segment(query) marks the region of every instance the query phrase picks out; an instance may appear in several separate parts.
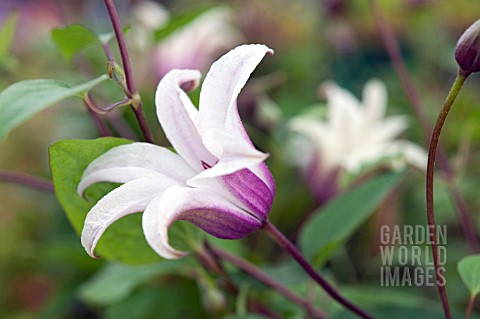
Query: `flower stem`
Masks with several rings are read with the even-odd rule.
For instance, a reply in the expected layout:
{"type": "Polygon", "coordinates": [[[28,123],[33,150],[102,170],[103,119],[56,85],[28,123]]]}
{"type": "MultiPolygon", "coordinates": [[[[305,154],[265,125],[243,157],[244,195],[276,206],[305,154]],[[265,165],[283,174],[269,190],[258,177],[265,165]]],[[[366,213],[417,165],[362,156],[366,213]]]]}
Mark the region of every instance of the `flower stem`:
{"type": "Polygon", "coordinates": [[[101,107],[96,104],[93,100],[89,93],[84,96],[84,101],[90,110],[96,113],[102,114],[106,114],[115,109],[119,107],[124,106],[130,104],[131,100],[128,98],[126,98],[122,101],[113,104],[106,107],[101,107]]]}
{"type": "Polygon", "coordinates": [[[102,47],[106,56],[108,61],[114,61],[115,59],[111,50],[108,44],[109,43],[102,43],[102,47]]]}
{"type": "Polygon", "coordinates": [[[105,0],[105,4],[106,6],[112,23],[119,48],[126,79],[128,90],[133,94],[137,92],[136,86],[134,80],[126,44],[125,39],[123,35],[123,31],[120,23],[115,5],[113,0],[105,0]]]}
{"type": "Polygon", "coordinates": [[[434,187],[433,183],[434,177],[434,167],[437,148],[441,131],[449,111],[460,91],[460,90],[469,74],[459,71],[456,78],[444,103],[439,115],[431,137],[428,155],[426,182],[426,195],[427,217],[428,224],[430,231],[430,239],[438,288],[446,319],[451,319],[451,316],[445,284],[439,277],[441,273],[441,267],[439,262],[437,236],[434,212],[433,193],[434,187]]]}
{"type": "Polygon", "coordinates": [[[116,8],[113,0],[105,0],[105,4],[107,8],[114,30],[122,59],[122,63],[125,73],[126,82],[128,90],[127,96],[134,99],[134,103],[131,104],[132,108],[144,137],[147,142],[153,143],[153,137],[147,124],[142,107],[142,103],[137,90],[133,76],[132,70],[128,54],[128,52],[125,40],[118,16],[116,8]]]}
{"type": "Polygon", "coordinates": [[[226,260],[248,274],[264,284],[272,288],[285,297],[300,306],[303,307],[312,318],[321,319],[326,318],[326,315],[313,307],[309,302],[303,299],[294,293],[288,288],[252,264],[225,251],[219,248],[208,245],[209,249],[217,256],[226,260]]]}
{"type": "Polygon", "coordinates": [[[98,113],[97,113],[90,108],[86,102],[84,103],[87,105],[87,109],[89,113],[91,118],[95,125],[101,137],[112,136],[112,133],[98,113]]]}
{"type": "Polygon", "coordinates": [[[42,178],[37,177],[28,175],[23,173],[14,172],[0,171],[0,181],[13,183],[15,184],[22,185],[37,189],[43,191],[54,193],[54,188],[53,183],[49,181],[42,178]]]}
{"type": "MultiPolygon", "coordinates": [[[[383,16],[376,0],[370,0],[369,2],[373,12],[377,30],[384,44],[386,51],[389,56],[395,71],[400,81],[421,128],[426,141],[428,144],[431,131],[429,121],[425,113],[422,108],[420,96],[413,83],[409,75],[403,58],[401,52],[399,44],[393,31],[388,23],[383,16]]],[[[474,253],[480,251],[480,245],[476,237],[473,221],[470,214],[464,197],[462,196],[454,179],[454,172],[448,160],[446,153],[439,144],[438,155],[438,164],[443,170],[447,182],[450,195],[457,208],[457,210],[464,235],[469,246],[470,251],[474,253]]]]}
{"type": "Polygon", "coordinates": [[[360,317],[366,319],[373,319],[373,317],[345,298],[317,272],[315,270],[295,246],[267,219],[264,223],[263,228],[272,239],[274,240],[293,257],[302,268],[306,271],[309,276],[313,279],[334,299],[346,308],[360,317]]]}
{"type": "Polygon", "coordinates": [[[472,312],[475,300],[475,295],[472,295],[470,298],[468,306],[465,317],[465,319],[470,319],[471,313],[472,312]]]}

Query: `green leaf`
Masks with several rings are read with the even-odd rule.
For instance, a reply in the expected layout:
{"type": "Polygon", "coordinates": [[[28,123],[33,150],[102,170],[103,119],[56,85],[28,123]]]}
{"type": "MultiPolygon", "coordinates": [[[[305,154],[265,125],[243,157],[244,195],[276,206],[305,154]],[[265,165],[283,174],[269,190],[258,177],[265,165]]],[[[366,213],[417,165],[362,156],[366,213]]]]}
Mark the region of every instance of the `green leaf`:
{"type": "Polygon", "coordinates": [[[78,52],[93,43],[101,44],[100,40],[96,34],[90,30],[80,25],[76,24],[72,24],[63,28],[55,28],[52,32],[52,36],[55,42],[58,46],[61,52],[66,59],[69,60],[78,52]]]}
{"type": "Polygon", "coordinates": [[[0,30],[0,59],[2,59],[8,52],[11,46],[12,42],[15,32],[17,21],[18,15],[14,13],[9,15],[6,21],[0,30]]]}
{"type": "Polygon", "coordinates": [[[203,241],[206,237],[206,233],[196,226],[188,222],[180,220],[171,225],[171,227],[169,230],[169,241],[172,246],[182,251],[198,251],[203,249],[203,241]]]}
{"type": "MultiPolygon", "coordinates": [[[[98,183],[88,188],[85,194],[86,199],[81,198],[77,193],[77,186],[84,171],[90,162],[113,147],[132,142],[124,139],[112,138],[101,138],[94,140],[66,140],[55,143],[50,148],[50,165],[57,198],[64,209],[71,223],[78,234],[81,232],[86,215],[99,199],[115,187],[109,183],[98,183]]],[[[148,245],[143,234],[141,222],[141,214],[131,214],[117,221],[109,227],[102,236],[96,248],[97,255],[110,260],[115,260],[131,264],[142,264],[162,260],[148,245]]]]}
{"type": "Polygon", "coordinates": [[[378,177],[370,181],[351,191],[336,198],[325,207],[314,213],[302,229],[299,240],[301,248],[305,255],[316,264],[320,264],[327,260],[342,242],[346,241],[359,226],[372,214],[374,210],[389,193],[397,183],[403,174],[401,173],[390,173],[378,177]]]}
{"type": "Polygon", "coordinates": [[[110,305],[122,301],[130,295],[136,287],[153,280],[163,275],[177,274],[185,269],[185,264],[184,259],[160,263],[138,266],[131,266],[112,263],[106,265],[84,284],[80,286],[79,293],[82,299],[88,303],[96,305],[110,305]]]}
{"type": "MultiPolygon", "coordinates": [[[[56,28],[52,30],[52,37],[55,42],[56,43],[65,59],[70,60],[74,55],[93,44],[98,44],[100,49],[103,44],[106,44],[115,37],[115,32],[110,32],[101,34],[97,34],[82,25],[74,24],[61,28],[56,28]]],[[[126,26],[121,30],[125,34],[130,31],[130,26],[126,26]]]]}
{"type": "Polygon", "coordinates": [[[458,262],[457,267],[459,273],[463,281],[471,294],[472,298],[476,296],[480,291],[480,255],[471,255],[463,258],[458,262]]]}
{"type": "Polygon", "coordinates": [[[202,308],[196,282],[192,280],[187,280],[181,277],[175,277],[164,281],[154,281],[135,291],[128,298],[117,304],[107,307],[102,315],[102,318],[109,319],[129,319],[133,318],[138,319],[156,318],[167,319],[190,318],[213,318],[205,313],[202,308]]]}
{"type": "Polygon", "coordinates": [[[0,93],[0,141],[5,138],[9,131],[31,118],[39,112],[69,97],[75,96],[88,91],[98,84],[108,79],[108,75],[103,75],[91,81],[72,87],[67,83],[56,80],[29,80],[18,82],[10,86],[0,93]]]}

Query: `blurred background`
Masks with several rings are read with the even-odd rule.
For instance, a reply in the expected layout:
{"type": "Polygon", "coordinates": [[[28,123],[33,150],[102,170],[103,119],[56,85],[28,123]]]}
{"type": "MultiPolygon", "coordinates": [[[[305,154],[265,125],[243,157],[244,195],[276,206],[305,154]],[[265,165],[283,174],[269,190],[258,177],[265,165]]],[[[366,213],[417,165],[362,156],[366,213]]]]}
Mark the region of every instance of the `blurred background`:
{"type": "MultiPolygon", "coordinates": [[[[278,190],[270,218],[280,228],[293,235],[303,216],[319,206],[303,182],[301,175],[289,159],[287,144],[289,119],[325,102],[317,87],[326,80],[333,80],[360,98],[365,83],[373,77],[385,82],[388,94],[387,115],[407,115],[409,126],[402,137],[425,147],[425,139],[377,29],[368,0],[288,0],[196,1],[183,0],[161,1],[116,1],[123,25],[130,27],[126,35],[135,78],[143,100],[147,118],[159,145],[168,145],[156,119],[153,98],[158,80],[171,68],[194,68],[206,73],[212,61],[240,43],[263,43],[275,50],[274,56],[265,58],[240,96],[239,108],[247,129],[258,147],[271,154],[268,164],[276,180],[278,190]]],[[[140,277],[120,287],[114,284],[133,274],[128,267],[88,257],[54,194],[0,181],[0,318],[221,318],[229,313],[212,311],[212,300],[205,296],[210,289],[191,277],[177,274],[161,275],[145,266],[132,271],[140,277]]],[[[51,31],[76,22],[99,34],[111,32],[111,25],[103,2],[94,0],[1,0],[0,5],[0,29],[13,28],[13,38],[7,50],[0,50],[0,91],[19,80],[52,78],[78,84],[106,73],[106,59],[100,46],[91,45],[71,57],[65,57],[52,38],[51,31]]],[[[432,125],[457,71],[454,55],[456,41],[465,29],[480,16],[480,6],[471,0],[381,0],[378,7],[396,35],[412,81],[420,95],[423,110],[432,125]]],[[[409,168],[401,182],[368,221],[359,228],[324,267],[352,297],[368,291],[374,300],[385,293],[385,304],[374,305],[402,318],[408,315],[418,318],[442,318],[436,290],[430,287],[379,288],[378,273],[380,265],[378,231],[379,224],[423,224],[425,220],[423,172],[409,168]],[[408,310],[394,310],[405,304],[408,310]]],[[[50,180],[48,148],[55,141],[72,138],[91,139],[100,135],[80,99],[69,99],[41,113],[12,131],[0,144],[0,170],[22,172],[50,180]]],[[[455,179],[468,204],[477,234],[480,230],[479,197],[480,157],[480,77],[474,74],[467,82],[448,120],[441,139],[456,173],[455,179]]],[[[453,309],[462,313],[468,301],[468,293],[456,272],[456,262],[469,252],[445,184],[439,181],[436,189],[437,223],[448,225],[448,248],[447,279],[453,309]]],[[[280,264],[277,248],[260,234],[231,244],[238,253],[262,266],[280,264]]],[[[124,108],[104,117],[115,134],[136,140],[140,136],[131,110],[124,108]]],[[[122,91],[113,83],[105,83],[92,92],[100,105],[107,105],[122,99],[122,91]]],[[[278,278],[294,284],[298,271],[284,264],[273,271],[278,278]]],[[[249,283],[256,298],[277,302],[255,283],[249,283]]],[[[293,307],[283,310],[283,318],[302,318],[293,307]]],[[[116,44],[112,41],[110,47],[118,58],[116,44]]],[[[192,100],[198,99],[198,93],[192,92],[192,100]]]]}

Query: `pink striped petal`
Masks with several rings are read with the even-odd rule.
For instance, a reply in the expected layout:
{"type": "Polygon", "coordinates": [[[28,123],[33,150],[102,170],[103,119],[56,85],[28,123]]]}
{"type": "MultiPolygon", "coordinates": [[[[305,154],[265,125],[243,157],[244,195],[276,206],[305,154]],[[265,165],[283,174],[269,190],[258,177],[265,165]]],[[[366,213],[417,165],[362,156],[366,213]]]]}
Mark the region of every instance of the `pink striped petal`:
{"type": "Polygon", "coordinates": [[[168,241],[168,230],[172,223],[177,220],[182,220],[189,221],[210,234],[219,238],[228,239],[237,239],[242,238],[262,226],[262,222],[255,217],[234,205],[215,193],[198,189],[175,186],[173,186],[166,190],[161,198],[157,197],[146,210],[143,216],[144,231],[147,241],[157,253],[164,257],[169,259],[178,258],[186,254],[178,251],[171,247],[168,241]]]}

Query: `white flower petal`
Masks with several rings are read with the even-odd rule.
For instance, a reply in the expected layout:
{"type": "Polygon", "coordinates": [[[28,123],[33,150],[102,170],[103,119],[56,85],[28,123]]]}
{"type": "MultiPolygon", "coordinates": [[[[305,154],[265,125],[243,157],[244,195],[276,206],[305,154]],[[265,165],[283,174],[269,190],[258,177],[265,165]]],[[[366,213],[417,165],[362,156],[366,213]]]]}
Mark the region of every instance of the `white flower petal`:
{"type": "Polygon", "coordinates": [[[191,82],[196,86],[200,77],[200,72],[193,70],[172,70],[161,80],[157,88],[155,100],[157,109],[157,115],[161,125],[168,139],[175,149],[185,160],[191,166],[198,171],[203,170],[202,161],[209,162],[215,161],[215,159],[207,150],[204,146],[198,131],[198,112],[187,95],[180,87],[191,82]]]}
{"type": "Polygon", "coordinates": [[[408,124],[407,120],[405,116],[393,116],[386,119],[381,122],[379,122],[376,128],[375,133],[378,138],[377,141],[388,141],[393,140],[407,128],[408,124]]]}
{"type": "Polygon", "coordinates": [[[158,254],[164,258],[169,259],[177,259],[186,255],[187,253],[175,249],[169,244],[168,231],[169,227],[174,221],[167,221],[165,217],[165,213],[160,210],[162,198],[165,195],[163,194],[158,195],[153,199],[145,210],[142,216],[142,225],[145,237],[148,243],[155,251],[158,254]]]}
{"type": "Polygon", "coordinates": [[[89,212],[86,217],[84,227],[82,231],[81,240],[83,246],[90,256],[95,257],[94,250],[100,238],[108,226],[117,220],[129,214],[143,211],[155,195],[161,192],[171,185],[155,178],[143,178],[125,184],[115,189],[102,198],[89,212]]]}
{"type": "Polygon", "coordinates": [[[348,91],[340,87],[335,82],[327,82],[321,85],[324,91],[327,99],[327,117],[333,131],[339,134],[343,134],[347,138],[351,138],[359,128],[359,124],[363,121],[363,115],[360,108],[360,103],[354,95],[348,91]]]}
{"type": "Polygon", "coordinates": [[[144,231],[147,241],[154,250],[164,258],[173,259],[181,257],[186,254],[171,247],[168,241],[168,230],[172,223],[178,220],[186,220],[196,225],[211,234],[219,238],[232,239],[242,238],[263,225],[260,221],[248,213],[240,209],[223,198],[212,192],[191,188],[173,186],[166,190],[163,195],[155,198],[145,211],[143,218],[143,223],[144,231]]]}
{"type": "Polygon", "coordinates": [[[160,174],[156,171],[142,168],[132,167],[123,167],[121,168],[116,168],[100,169],[82,178],[78,186],[77,191],[78,195],[82,196],[87,188],[92,185],[99,182],[123,183],[127,183],[136,180],[148,177],[155,177],[163,180],[166,182],[173,184],[180,183],[176,180],[160,174]]]}
{"type": "Polygon", "coordinates": [[[390,144],[387,151],[393,154],[397,154],[401,155],[403,163],[393,162],[394,166],[399,167],[404,167],[405,162],[410,165],[422,171],[426,171],[427,165],[427,161],[428,157],[426,151],[418,145],[408,141],[404,140],[400,140],[390,144]]]}
{"type": "Polygon", "coordinates": [[[344,144],[338,140],[346,141],[346,138],[342,135],[333,132],[331,126],[327,123],[316,120],[305,118],[296,118],[291,120],[290,125],[293,131],[297,132],[306,137],[306,138],[310,145],[303,141],[303,145],[297,150],[293,149],[292,152],[297,152],[291,156],[301,157],[304,159],[298,159],[297,162],[302,163],[304,168],[310,167],[313,157],[322,159],[322,165],[324,170],[334,167],[339,165],[338,161],[344,158],[343,148],[344,144]],[[300,151],[303,146],[304,151],[300,151]]]}
{"type": "Polygon", "coordinates": [[[291,120],[289,126],[292,130],[308,137],[313,144],[317,144],[322,143],[325,137],[328,132],[329,127],[326,126],[325,123],[313,119],[305,118],[298,117],[291,120]]]}
{"type": "Polygon", "coordinates": [[[209,129],[225,130],[234,135],[245,140],[250,143],[250,141],[239,118],[236,102],[237,97],[241,90],[256,67],[267,53],[273,53],[273,51],[264,45],[242,45],[230,51],[213,64],[204,81],[200,95],[200,116],[199,129],[202,135],[209,129]]]}
{"type": "Polygon", "coordinates": [[[84,172],[81,180],[78,186],[78,192],[81,196],[85,189],[91,185],[103,181],[119,183],[125,183],[135,179],[151,176],[157,174],[173,181],[183,182],[196,174],[196,172],[178,155],[165,148],[148,143],[133,143],[131,144],[123,145],[113,148],[91,162],[84,172]]]}
{"type": "Polygon", "coordinates": [[[365,84],[363,92],[363,104],[365,108],[366,115],[366,119],[365,119],[368,124],[373,124],[378,122],[382,120],[385,115],[387,100],[387,91],[385,85],[382,81],[376,79],[372,79],[365,84]]]}
{"type": "Polygon", "coordinates": [[[208,165],[207,169],[192,178],[194,179],[209,178],[227,175],[245,168],[250,168],[259,164],[265,160],[269,155],[259,151],[254,148],[244,140],[223,131],[213,130],[208,130],[203,137],[203,142],[210,152],[220,159],[215,163],[207,163],[208,165]]]}

